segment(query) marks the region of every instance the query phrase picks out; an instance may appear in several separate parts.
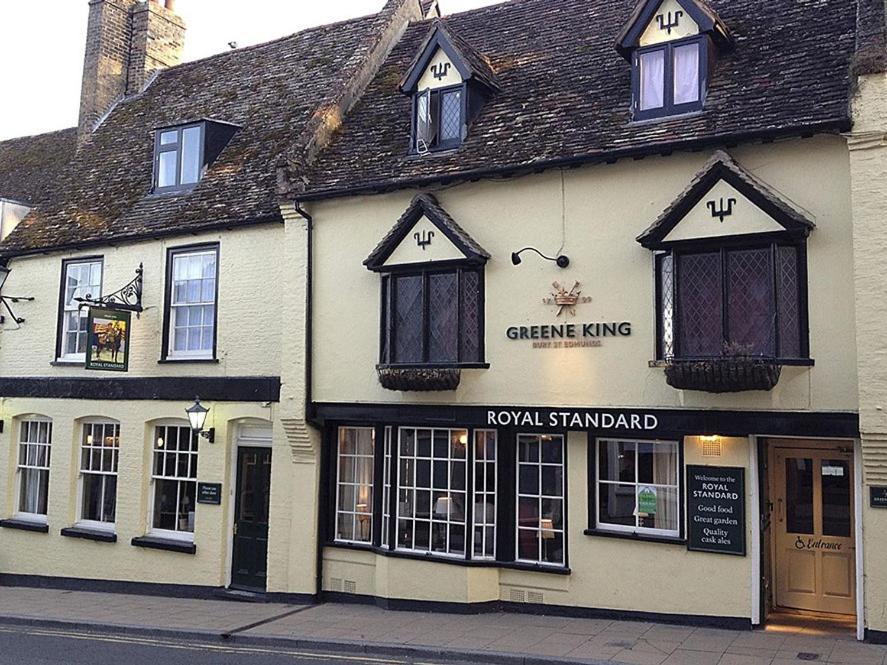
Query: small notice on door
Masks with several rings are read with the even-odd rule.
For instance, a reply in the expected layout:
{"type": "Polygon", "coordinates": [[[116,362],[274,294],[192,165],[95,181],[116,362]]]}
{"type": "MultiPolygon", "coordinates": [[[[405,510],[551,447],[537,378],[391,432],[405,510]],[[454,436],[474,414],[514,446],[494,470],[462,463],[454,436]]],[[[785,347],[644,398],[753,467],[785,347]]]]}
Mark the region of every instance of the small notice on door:
{"type": "Polygon", "coordinates": [[[687,466],[688,543],[688,550],[742,556],[746,556],[745,471],[741,468],[703,466],[687,466]]]}
{"type": "Polygon", "coordinates": [[[870,504],[872,508],[876,508],[887,509],[887,487],[879,486],[873,486],[869,489],[871,490],[870,499],[870,504]]]}

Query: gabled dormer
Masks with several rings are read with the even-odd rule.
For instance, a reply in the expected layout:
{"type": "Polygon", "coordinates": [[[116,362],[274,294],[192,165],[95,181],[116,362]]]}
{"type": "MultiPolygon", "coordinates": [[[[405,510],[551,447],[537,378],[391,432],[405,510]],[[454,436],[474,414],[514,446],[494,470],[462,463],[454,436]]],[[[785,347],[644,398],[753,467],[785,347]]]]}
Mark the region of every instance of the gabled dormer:
{"type": "Polygon", "coordinates": [[[642,0],[617,42],[617,49],[632,65],[632,114],[634,121],[673,116],[700,111],[704,108],[709,76],[718,52],[732,48],[732,38],[726,26],[716,13],[701,0],[642,0]]]}
{"type": "Polygon", "coordinates": [[[498,88],[493,71],[487,60],[465,41],[445,28],[442,22],[435,21],[418,55],[414,60],[400,86],[401,91],[412,98],[412,126],[411,151],[418,154],[458,148],[466,137],[470,124],[478,115],[484,103],[498,88]]]}

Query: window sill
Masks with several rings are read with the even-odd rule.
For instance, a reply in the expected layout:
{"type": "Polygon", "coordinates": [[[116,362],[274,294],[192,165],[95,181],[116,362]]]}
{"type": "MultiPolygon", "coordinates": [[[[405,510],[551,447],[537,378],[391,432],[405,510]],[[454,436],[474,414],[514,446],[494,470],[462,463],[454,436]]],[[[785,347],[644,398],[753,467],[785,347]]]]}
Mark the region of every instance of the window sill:
{"type": "Polygon", "coordinates": [[[488,363],[465,363],[461,364],[457,363],[446,364],[448,363],[436,364],[431,363],[427,364],[377,364],[376,370],[420,370],[449,369],[489,369],[491,365],[488,363]]]}
{"type": "MultiPolygon", "coordinates": [[[[778,365],[785,366],[812,367],[815,366],[815,359],[777,359],[773,362],[778,365]]],[[[664,368],[668,366],[671,361],[661,360],[650,360],[647,365],[651,368],[664,368]]],[[[687,359],[675,358],[675,362],[692,362],[702,359],[687,359]]],[[[717,360],[717,358],[713,358],[712,360],[717,360]]]]}
{"type": "Polygon", "coordinates": [[[48,524],[45,523],[35,522],[19,519],[9,519],[7,520],[0,520],[0,528],[6,528],[41,533],[48,533],[49,529],[48,524]]]}
{"type": "Polygon", "coordinates": [[[163,538],[152,536],[145,536],[141,537],[136,537],[131,540],[131,546],[167,551],[183,553],[192,555],[196,553],[196,544],[189,541],[163,538]]]}
{"type": "Polygon", "coordinates": [[[219,364],[220,360],[217,358],[182,358],[170,357],[157,360],[158,364],[219,364]]]}
{"type": "Polygon", "coordinates": [[[73,360],[58,359],[50,362],[50,366],[57,367],[85,367],[85,361],[73,360]]]}
{"type": "Polygon", "coordinates": [[[75,526],[73,527],[61,529],[60,533],[62,536],[101,542],[116,543],[118,539],[117,535],[114,531],[98,529],[93,529],[75,526]]]}
{"type": "Polygon", "coordinates": [[[648,110],[646,111],[636,111],[629,122],[630,126],[636,126],[653,124],[671,120],[684,119],[691,119],[705,114],[705,108],[700,108],[687,111],[681,110],[671,113],[666,111],[658,112],[648,110]]]}
{"type": "Polygon", "coordinates": [[[328,542],[326,547],[368,552],[387,557],[461,566],[464,567],[495,568],[545,573],[559,575],[570,575],[572,571],[568,567],[520,562],[506,562],[491,560],[471,560],[450,556],[433,554],[415,553],[376,547],[369,545],[356,544],[340,542],[328,542]]]}
{"type": "Polygon", "coordinates": [[[587,536],[646,542],[686,546],[687,542],[685,538],[663,536],[647,535],[639,533],[621,532],[603,530],[599,529],[588,529],[583,532],[587,536]]]}

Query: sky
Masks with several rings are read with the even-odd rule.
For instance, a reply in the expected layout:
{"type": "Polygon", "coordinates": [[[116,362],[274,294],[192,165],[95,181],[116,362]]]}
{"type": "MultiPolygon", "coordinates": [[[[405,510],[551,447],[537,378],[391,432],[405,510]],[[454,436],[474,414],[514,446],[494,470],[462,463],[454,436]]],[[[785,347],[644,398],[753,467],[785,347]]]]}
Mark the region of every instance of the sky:
{"type": "MultiPolygon", "coordinates": [[[[89,0],[0,0],[0,140],[75,126],[77,121],[89,0]]],[[[314,26],[373,13],[385,5],[383,0],[177,0],[176,10],[188,24],[184,59],[190,61],[228,50],[228,42],[235,41],[241,47],[264,42],[314,26]]],[[[447,14],[498,3],[502,0],[440,0],[441,11],[447,14]]]]}

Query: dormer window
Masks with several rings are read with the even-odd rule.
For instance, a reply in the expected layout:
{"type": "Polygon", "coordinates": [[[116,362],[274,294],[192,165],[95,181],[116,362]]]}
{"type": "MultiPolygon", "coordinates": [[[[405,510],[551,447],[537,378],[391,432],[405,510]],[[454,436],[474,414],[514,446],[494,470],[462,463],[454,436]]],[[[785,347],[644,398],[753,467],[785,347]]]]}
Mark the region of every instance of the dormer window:
{"type": "Polygon", "coordinates": [[[703,39],[693,39],[688,41],[677,42],[638,51],[634,61],[635,92],[635,119],[644,119],[652,117],[677,115],[702,109],[704,96],[706,53],[703,39]]]}
{"type": "Polygon", "coordinates": [[[412,98],[412,120],[411,153],[423,155],[431,152],[458,148],[467,136],[470,123],[476,118],[485,102],[497,88],[492,70],[486,60],[469,45],[445,29],[442,23],[436,22],[401,86],[401,90],[412,98]]]}
{"type": "Polygon", "coordinates": [[[632,65],[632,120],[643,120],[674,116],[703,110],[705,102],[711,59],[720,51],[732,47],[732,39],[725,25],[708,6],[693,0],[648,0],[641,4],[617,43],[617,49],[632,65]]]}
{"type": "Polygon", "coordinates": [[[156,191],[162,191],[188,187],[198,183],[202,174],[203,128],[202,124],[165,130],[158,133],[156,152],[156,191]]]}
{"type": "Polygon", "coordinates": [[[174,127],[158,129],[155,133],[154,192],[159,193],[186,191],[194,187],[202,178],[207,168],[218,156],[236,132],[237,127],[227,123],[206,120],[174,127]]]}
{"type": "Polygon", "coordinates": [[[451,88],[436,90],[426,90],[417,94],[415,103],[416,111],[416,134],[415,152],[421,154],[428,151],[449,149],[458,147],[463,140],[464,118],[463,105],[464,95],[463,84],[451,88]]]}

